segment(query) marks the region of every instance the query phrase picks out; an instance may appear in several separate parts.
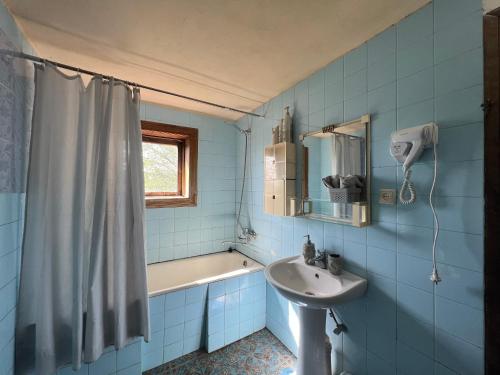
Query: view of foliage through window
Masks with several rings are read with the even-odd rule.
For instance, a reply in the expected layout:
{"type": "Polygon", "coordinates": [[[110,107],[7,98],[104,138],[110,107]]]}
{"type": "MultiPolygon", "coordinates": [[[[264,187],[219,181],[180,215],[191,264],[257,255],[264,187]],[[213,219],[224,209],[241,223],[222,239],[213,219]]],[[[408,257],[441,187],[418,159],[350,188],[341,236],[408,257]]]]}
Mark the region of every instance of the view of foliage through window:
{"type": "Polygon", "coordinates": [[[145,193],[171,192],[178,193],[178,147],[175,145],[143,142],[143,157],[144,171],[145,193]]]}

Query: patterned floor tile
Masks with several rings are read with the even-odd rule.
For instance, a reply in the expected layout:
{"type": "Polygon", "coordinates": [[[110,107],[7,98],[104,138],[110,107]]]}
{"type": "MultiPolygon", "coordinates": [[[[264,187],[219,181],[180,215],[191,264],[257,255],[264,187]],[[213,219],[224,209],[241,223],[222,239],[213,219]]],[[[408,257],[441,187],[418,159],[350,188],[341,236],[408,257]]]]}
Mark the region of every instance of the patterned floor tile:
{"type": "Polygon", "coordinates": [[[219,350],[209,354],[202,350],[191,353],[168,363],[145,372],[144,375],[248,375],[279,375],[283,369],[293,367],[295,364],[296,359],[290,351],[273,335],[266,328],[219,350]]]}

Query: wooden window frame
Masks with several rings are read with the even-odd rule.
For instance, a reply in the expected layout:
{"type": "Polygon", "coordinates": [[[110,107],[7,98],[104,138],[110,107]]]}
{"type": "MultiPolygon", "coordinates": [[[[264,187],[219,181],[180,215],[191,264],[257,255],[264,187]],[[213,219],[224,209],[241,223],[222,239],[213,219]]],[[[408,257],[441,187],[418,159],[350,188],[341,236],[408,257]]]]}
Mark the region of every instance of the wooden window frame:
{"type": "Polygon", "coordinates": [[[180,207],[197,206],[197,172],[198,150],[198,129],[148,121],[141,121],[142,141],[147,142],[174,145],[178,145],[178,161],[179,165],[178,182],[178,192],[145,193],[146,208],[180,207]]]}

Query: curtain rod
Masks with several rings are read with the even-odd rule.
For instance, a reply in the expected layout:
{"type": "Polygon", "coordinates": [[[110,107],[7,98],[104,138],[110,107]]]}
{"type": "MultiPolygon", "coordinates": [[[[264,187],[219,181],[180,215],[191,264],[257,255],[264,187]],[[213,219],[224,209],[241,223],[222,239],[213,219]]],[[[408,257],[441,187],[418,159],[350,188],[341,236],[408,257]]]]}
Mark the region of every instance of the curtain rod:
{"type": "Polygon", "coordinates": [[[262,115],[234,108],[208,101],[191,97],[184,95],[148,86],[125,80],[102,74],[88,70],[65,64],[20,52],[8,50],[0,50],[1,53],[15,57],[33,61],[33,62],[42,64],[49,63],[57,67],[93,76],[100,76],[107,80],[114,78],[115,81],[123,83],[127,85],[165,94],[187,100],[230,111],[256,117],[265,117],[262,115]]]}

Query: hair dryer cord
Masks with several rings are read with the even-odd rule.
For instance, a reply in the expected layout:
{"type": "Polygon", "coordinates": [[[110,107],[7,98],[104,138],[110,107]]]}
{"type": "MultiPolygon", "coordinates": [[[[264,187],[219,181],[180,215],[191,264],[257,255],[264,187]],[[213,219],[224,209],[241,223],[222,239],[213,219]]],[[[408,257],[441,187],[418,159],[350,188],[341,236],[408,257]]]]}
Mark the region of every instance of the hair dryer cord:
{"type": "Polygon", "coordinates": [[[434,224],[434,231],[432,251],[432,260],[433,266],[432,273],[430,279],[436,286],[441,280],[437,269],[436,254],[437,241],[438,237],[440,228],[439,227],[439,223],[436,211],[433,200],[433,195],[435,188],[437,177],[438,172],[437,149],[435,142],[433,146],[434,156],[434,171],[433,180],[431,188],[429,195],[429,203],[433,214],[434,224]]]}
{"type": "Polygon", "coordinates": [[[416,200],[416,190],[412,182],[410,181],[411,171],[410,169],[406,169],[405,173],[404,171],[404,176],[403,183],[400,190],[399,197],[401,203],[405,205],[411,204],[415,202],[416,200]],[[407,193],[409,193],[409,198],[406,198],[407,193]]]}

